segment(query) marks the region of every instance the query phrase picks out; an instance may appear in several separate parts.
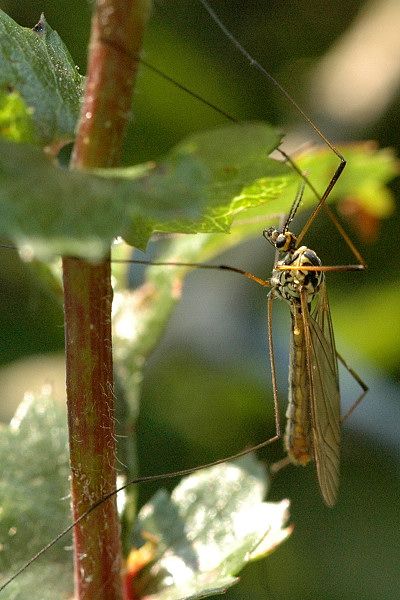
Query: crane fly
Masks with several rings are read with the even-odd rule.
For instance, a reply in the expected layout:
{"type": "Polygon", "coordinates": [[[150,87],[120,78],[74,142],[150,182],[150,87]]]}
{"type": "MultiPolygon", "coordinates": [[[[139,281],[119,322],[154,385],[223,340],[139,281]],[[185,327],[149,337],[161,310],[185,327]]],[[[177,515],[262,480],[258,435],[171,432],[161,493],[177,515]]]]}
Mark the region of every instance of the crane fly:
{"type": "MultiPolygon", "coordinates": [[[[324,192],[321,196],[286,153],[280,152],[303,179],[303,183],[282,228],[268,228],[263,231],[264,238],[276,249],[275,263],[270,281],[263,281],[249,274],[245,275],[262,285],[272,287],[268,297],[268,334],[276,423],[276,437],[281,437],[280,421],[272,331],[272,306],[275,296],[289,303],[291,318],[291,342],[290,347],[287,421],[284,443],[289,462],[304,466],[314,459],[322,497],[328,506],[333,506],[337,499],[339,484],[340,440],[340,427],[341,423],[338,361],[326,287],[324,271],[337,271],[361,270],[365,268],[364,260],[325,202],[346,165],[345,159],[289,94],[246,50],[224,24],[206,0],[199,0],[216,25],[247,60],[279,89],[339,159],[339,163],[324,192]],[[358,261],[357,265],[343,265],[323,266],[315,251],[299,244],[322,207],[329,217],[358,261]],[[306,183],[318,199],[317,205],[297,238],[289,229],[300,203],[306,183]],[[283,254],[283,258],[276,260],[283,254]]],[[[344,418],[350,414],[362,400],[368,388],[353,370],[339,357],[361,387],[362,392],[344,418]]]]}
{"type": "MultiPolygon", "coordinates": [[[[295,239],[289,231],[287,236],[280,232],[274,242],[277,231],[272,229],[266,231],[266,238],[277,246],[280,236],[288,243],[287,252],[283,259],[278,262],[271,278],[272,289],[268,305],[271,310],[274,294],[289,303],[291,316],[291,335],[289,369],[288,407],[286,412],[287,422],[284,441],[289,460],[294,464],[306,465],[314,458],[316,465],[319,484],[323,498],[328,506],[333,506],[336,501],[339,484],[340,420],[340,401],[337,358],[326,288],[325,278],[322,272],[304,270],[304,267],[314,267],[322,264],[314,251],[305,246],[295,247],[295,239]],[[295,266],[294,270],[281,270],[277,267],[295,266]]],[[[274,394],[276,389],[274,381],[274,394]]]]}
{"type": "MultiPolygon", "coordinates": [[[[299,246],[295,235],[288,228],[294,211],[281,229],[267,228],[263,233],[268,242],[276,248],[277,254],[284,254],[283,258],[276,261],[270,282],[271,286],[268,301],[268,327],[274,400],[277,407],[277,394],[272,335],[272,303],[275,297],[281,298],[289,304],[291,319],[291,340],[290,347],[287,422],[284,441],[289,461],[298,465],[307,465],[311,460],[315,461],[320,489],[323,499],[328,506],[333,506],[336,502],[339,485],[340,440],[340,400],[337,356],[324,274],[320,259],[314,251],[304,246],[299,246]]],[[[293,207],[296,211],[298,204],[297,199],[293,207]]]]}
{"type": "MultiPolygon", "coordinates": [[[[287,454],[286,462],[306,466],[310,461],[315,460],[319,485],[324,502],[330,507],[336,503],[339,485],[340,441],[340,431],[341,421],[348,417],[362,400],[368,389],[364,382],[345,362],[337,352],[335,344],[324,272],[364,270],[366,265],[361,255],[327,204],[327,199],[346,166],[346,161],[343,156],[274,77],[269,74],[245,49],[227,28],[206,0],[199,0],[216,25],[242,55],[265,77],[277,87],[339,159],[339,163],[324,192],[321,196],[311,182],[288,155],[281,149],[277,149],[303,181],[284,225],[280,228],[272,227],[263,231],[263,236],[277,250],[271,280],[264,280],[247,271],[226,265],[210,265],[190,263],[168,263],[133,260],[134,263],[182,266],[226,270],[238,273],[262,286],[271,288],[268,297],[268,334],[275,414],[276,435],[265,442],[261,446],[281,438],[281,430],[272,331],[272,306],[275,298],[281,298],[289,304],[291,317],[291,333],[287,419],[284,443],[287,454]],[[352,265],[323,265],[315,252],[300,243],[320,211],[324,210],[359,263],[352,265]],[[338,358],[361,387],[361,394],[347,413],[341,418],[338,364],[338,358]],[[317,204],[297,238],[289,229],[301,202],[305,185],[309,187],[317,199],[317,204]],[[283,253],[283,259],[277,259],[283,253]]],[[[196,98],[219,112],[231,121],[238,122],[234,117],[195,94],[196,98]]]]}
{"type": "MultiPolygon", "coordinates": [[[[267,281],[245,270],[233,266],[176,262],[170,263],[135,260],[130,262],[158,266],[183,266],[205,269],[218,269],[237,273],[263,287],[270,288],[267,302],[268,314],[267,318],[269,347],[275,414],[276,435],[256,446],[260,448],[282,438],[272,330],[272,309],[275,298],[284,300],[290,306],[291,326],[287,420],[284,442],[287,458],[282,462],[305,466],[315,460],[319,486],[324,501],[330,508],[336,503],[339,486],[340,436],[341,421],[338,358],[362,388],[361,394],[343,418],[347,418],[362,400],[368,388],[355,372],[348,366],[337,352],[335,342],[325,280],[325,271],[352,271],[365,269],[365,264],[323,266],[315,251],[300,243],[305,231],[313,221],[309,220],[298,237],[288,229],[301,203],[305,183],[309,184],[304,175],[304,180],[283,227],[264,228],[263,237],[277,250],[271,278],[267,281]]],[[[336,217],[327,209],[331,219],[336,224],[336,217]]]]}
{"type": "MultiPolygon", "coordinates": [[[[347,418],[361,401],[367,391],[367,387],[358,376],[344,361],[336,350],[325,280],[325,272],[336,271],[363,270],[365,264],[361,256],[326,203],[328,197],[346,165],[345,159],[289,94],[240,44],[205,0],[199,0],[214,22],[242,55],[249,60],[250,64],[275,85],[338,158],[339,163],[324,192],[320,194],[292,160],[281,149],[280,152],[302,179],[302,184],[288,216],[282,226],[264,229],[263,236],[277,251],[271,278],[266,280],[240,268],[225,265],[199,264],[187,262],[153,262],[145,260],[117,260],[113,262],[129,262],[158,266],[179,266],[230,271],[241,275],[263,287],[270,289],[267,302],[267,323],[275,414],[276,435],[255,446],[209,464],[214,465],[242,456],[250,451],[267,446],[282,437],[281,431],[272,328],[273,301],[278,298],[286,302],[290,308],[291,328],[287,421],[284,443],[287,455],[283,461],[306,466],[311,460],[315,462],[319,485],[324,502],[329,506],[333,506],[337,499],[339,482],[340,442],[341,421],[347,418]],[[313,250],[302,244],[303,237],[321,209],[325,211],[358,261],[355,265],[324,265],[313,250]],[[345,415],[341,417],[338,366],[339,359],[362,388],[361,394],[345,415]],[[317,199],[317,205],[297,238],[289,229],[299,207],[305,185],[309,186],[317,199]]],[[[98,500],[72,524],[33,557],[0,587],[0,592],[34,561],[104,502],[133,483],[161,480],[185,475],[210,465],[202,465],[177,472],[136,478],[98,500]]],[[[194,93],[195,97],[216,110],[229,119],[235,121],[229,114],[194,93]]],[[[192,93],[188,88],[165,76],[182,89],[192,93]]],[[[149,68],[164,76],[158,69],[146,63],[149,68]]]]}

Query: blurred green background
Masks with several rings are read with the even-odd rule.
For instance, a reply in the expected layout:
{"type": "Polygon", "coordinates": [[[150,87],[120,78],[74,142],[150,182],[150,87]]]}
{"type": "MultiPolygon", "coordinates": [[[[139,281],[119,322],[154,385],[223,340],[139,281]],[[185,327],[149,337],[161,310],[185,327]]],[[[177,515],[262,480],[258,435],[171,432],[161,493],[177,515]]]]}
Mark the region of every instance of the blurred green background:
{"type": "MultiPolygon", "coordinates": [[[[226,598],[284,599],[398,599],[400,590],[397,504],[400,497],[399,386],[400,293],[398,243],[399,217],[396,211],[381,223],[376,239],[358,243],[369,267],[366,273],[332,274],[328,283],[338,350],[371,388],[363,404],[344,426],[341,492],[338,504],[332,511],[323,506],[312,469],[290,468],[276,476],[270,493],[274,499],[291,498],[293,537],[269,558],[244,570],[241,583],[227,593],[226,598]]],[[[193,272],[186,282],[184,297],[147,369],[138,429],[141,472],[147,474],[187,467],[228,455],[273,435],[273,413],[267,352],[264,291],[230,274],[193,272]]],[[[398,2],[339,2],[217,1],[213,6],[249,52],[274,74],[334,140],[372,139],[400,150],[399,72],[400,54],[394,33],[400,29],[398,2]],[[319,91],[325,77],[327,88],[319,91]],[[328,55],[332,63],[321,62],[328,55]],[[337,95],[328,88],[336,85],[337,95]]],[[[238,55],[194,0],[157,1],[145,44],[146,60],[241,119],[264,119],[284,128],[294,149],[315,139],[308,126],[302,123],[282,96],[238,55]]],[[[8,396],[17,404],[24,387],[52,382],[62,398],[62,368],[52,354],[63,349],[63,319],[59,305],[25,265],[21,265],[12,251],[0,251],[1,330],[0,357],[3,367],[0,384],[4,392],[18,366],[19,392],[11,386],[8,396]],[[32,368],[38,379],[34,385],[25,359],[44,354],[42,375],[36,360],[32,368]]],[[[134,102],[134,117],[126,144],[125,162],[130,163],[155,158],[190,132],[224,123],[223,118],[145,68],[140,71],[134,102]]],[[[32,27],[42,12],[66,43],[81,72],[85,73],[91,2],[28,0],[22,3],[0,1],[0,7],[22,25],[32,27]]],[[[236,265],[267,277],[274,257],[261,238],[225,254],[221,262],[236,265]]],[[[275,331],[281,397],[284,407],[288,348],[288,311],[284,305],[276,307],[275,331]]],[[[325,264],[349,262],[348,252],[325,235],[323,219],[307,235],[307,245],[315,247],[325,264]]],[[[349,406],[359,390],[343,372],[344,403],[349,406]]],[[[283,456],[280,446],[265,453],[269,460],[283,456]]],[[[9,404],[2,410],[4,420],[13,412],[9,404]]],[[[141,490],[143,501],[155,487],[141,490]]],[[[398,181],[391,187],[395,196],[400,192],[398,181]]]]}

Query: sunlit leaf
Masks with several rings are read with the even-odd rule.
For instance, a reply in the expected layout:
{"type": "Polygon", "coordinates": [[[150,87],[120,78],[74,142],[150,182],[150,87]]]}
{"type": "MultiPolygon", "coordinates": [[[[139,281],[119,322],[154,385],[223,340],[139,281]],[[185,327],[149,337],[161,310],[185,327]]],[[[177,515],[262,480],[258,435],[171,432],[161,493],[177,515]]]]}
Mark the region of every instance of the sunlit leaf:
{"type": "MultiPolygon", "coordinates": [[[[237,581],[237,575],[248,561],[260,558],[270,552],[290,534],[290,528],[285,528],[288,505],[287,500],[277,504],[263,502],[267,487],[265,467],[251,455],[234,463],[226,463],[199,471],[182,480],[169,497],[162,489],[140,511],[135,528],[136,544],[142,545],[144,540],[150,540],[152,549],[149,554],[149,563],[131,579],[131,584],[137,597],[150,600],[175,600],[200,598],[223,592],[237,581]]],[[[138,550],[133,550],[130,559],[131,568],[134,568],[134,558],[138,550]]]]}

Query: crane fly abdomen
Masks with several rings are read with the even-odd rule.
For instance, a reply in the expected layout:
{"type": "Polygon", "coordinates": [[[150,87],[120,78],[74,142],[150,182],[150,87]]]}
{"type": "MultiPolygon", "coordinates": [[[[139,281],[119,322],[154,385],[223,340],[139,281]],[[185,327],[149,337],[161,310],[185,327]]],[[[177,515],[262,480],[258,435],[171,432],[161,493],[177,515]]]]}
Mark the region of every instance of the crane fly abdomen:
{"type": "Polygon", "coordinates": [[[295,464],[306,465],[312,460],[312,440],[309,387],[303,322],[300,308],[292,304],[292,322],[289,369],[288,405],[286,413],[287,420],[284,443],[290,461],[295,464]]]}

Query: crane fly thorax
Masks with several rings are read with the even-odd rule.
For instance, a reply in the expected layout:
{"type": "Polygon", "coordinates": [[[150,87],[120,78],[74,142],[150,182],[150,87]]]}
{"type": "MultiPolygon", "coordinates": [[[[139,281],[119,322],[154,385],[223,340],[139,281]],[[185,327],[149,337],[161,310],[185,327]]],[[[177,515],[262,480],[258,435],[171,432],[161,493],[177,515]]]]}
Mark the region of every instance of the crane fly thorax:
{"type": "Polygon", "coordinates": [[[299,304],[300,300],[300,290],[306,290],[308,303],[310,303],[318,292],[324,279],[324,275],[322,271],[302,270],[304,266],[310,267],[321,266],[321,261],[314,251],[304,246],[300,247],[287,253],[283,259],[277,262],[276,266],[295,266],[299,269],[282,270],[274,268],[270,282],[272,287],[280,297],[289,302],[299,304]]]}

